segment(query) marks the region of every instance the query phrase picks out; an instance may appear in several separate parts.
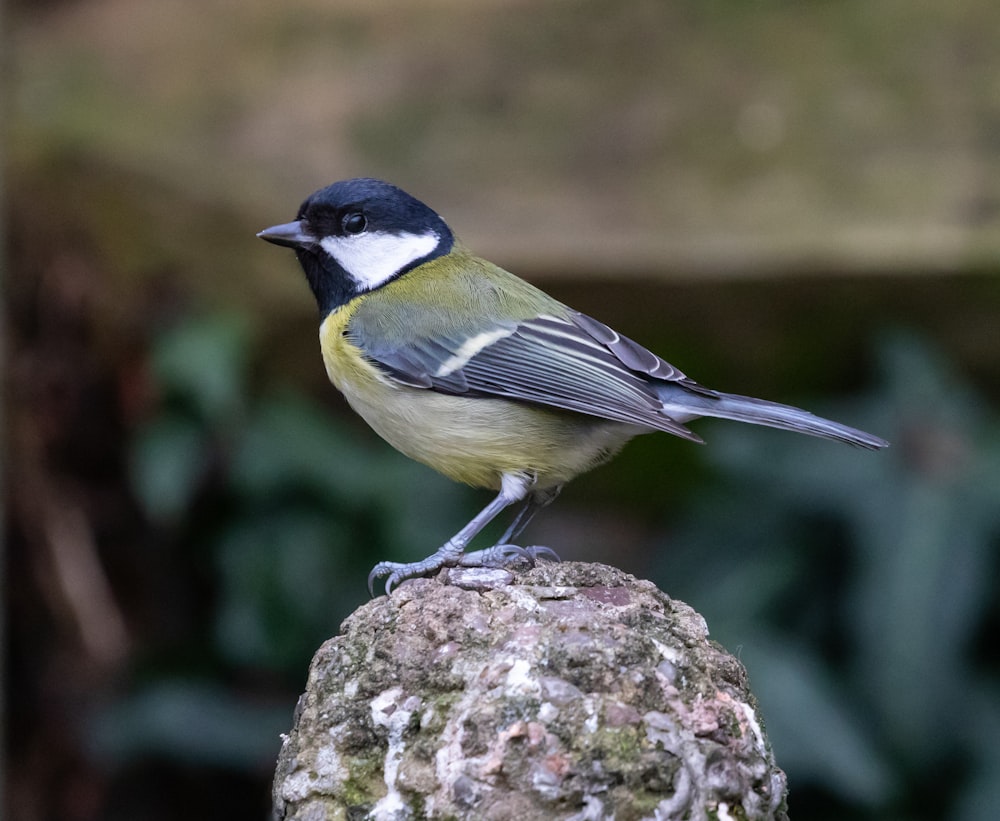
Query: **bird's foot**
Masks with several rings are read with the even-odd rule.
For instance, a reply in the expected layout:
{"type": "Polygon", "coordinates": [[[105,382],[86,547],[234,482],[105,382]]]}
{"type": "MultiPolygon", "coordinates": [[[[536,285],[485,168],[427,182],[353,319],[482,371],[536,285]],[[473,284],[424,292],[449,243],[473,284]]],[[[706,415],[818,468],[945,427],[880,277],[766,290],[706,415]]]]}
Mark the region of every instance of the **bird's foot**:
{"type": "Polygon", "coordinates": [[[531,568],[540,560],[560,562],[560,558],[552,549],[541,545],[522,547],[511,544],[498,544],[486,549],[465,553],[447,543],[435,553],[420,561],[408,563],[383,561],[377,564],[368,575],[368,586],[370,595],[374,596],[374,583],[376,579],[386,577],[385,591],[387,595],[403,581],[429,575],[445,567],[503,567],[520,560],[526,560],[531,568]]]}
{"type": "Polygon", "coordinates": [[[551,549],[545,546],[537,545],[523,547],[512,544],[496,544],[489,548],[462,555],[458,563],[461,567],[504,567],[520,560],[526,560],[531,568],[541,559],[557,562],[561,561],[560,557],[551,549]]]}
{"type": "Polygon", "coordinates": [[[449,542],[424,559],[416,562],[406,563],[385,561],[377,564],[368,575],[368,586],[370,595],[374,596],[373,588],[375,579],[387,576],[385,587],[386,595],[390,594],[392,589],[405,580],[426,576],[446,566],[456,566],[463,557],[463,549],[449,542]]]}

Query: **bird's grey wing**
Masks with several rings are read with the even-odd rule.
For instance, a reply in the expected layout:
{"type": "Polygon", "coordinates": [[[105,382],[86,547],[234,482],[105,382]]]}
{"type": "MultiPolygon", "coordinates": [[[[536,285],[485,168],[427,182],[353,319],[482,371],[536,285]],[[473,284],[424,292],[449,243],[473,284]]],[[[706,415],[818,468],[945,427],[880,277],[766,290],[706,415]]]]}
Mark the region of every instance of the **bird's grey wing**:
{"type": "Polygon", "coordinates": [[[503,322],[473,331],[456,331],[431,338],[415,336],[385,344],[381,335],[366,335],[362,324],[352,330],[352,340],[390,377],[404,385],[457,395],[493,396],[539,404],[664,431],[698,442],[702,439],[666,414],[654,383],[670,382],[707,396],[715,395],[641,346],[591,318],[569,310],[564,316],[543,316],[519,322],[503,322]]]}

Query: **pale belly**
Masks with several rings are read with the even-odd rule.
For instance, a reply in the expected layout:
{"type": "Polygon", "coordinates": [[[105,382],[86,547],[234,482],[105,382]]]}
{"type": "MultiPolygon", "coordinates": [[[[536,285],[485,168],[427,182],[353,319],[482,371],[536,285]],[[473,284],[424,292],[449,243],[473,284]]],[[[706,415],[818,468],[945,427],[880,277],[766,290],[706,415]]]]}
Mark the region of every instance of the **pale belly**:
{"type": "Polygon", "coordinates": [[[537,488],[559,485],[613,457],[630,438],[644,431],[634,426],[497,399],[455,397],[413,388],[383,388],[375,401],[366,399],[349,384],[340,386],[353,409],[384,439],[402,453],[433,468],[455,480],[476,486],[499,489],[503,473],[525,473],[535,476],[537,488]]]}

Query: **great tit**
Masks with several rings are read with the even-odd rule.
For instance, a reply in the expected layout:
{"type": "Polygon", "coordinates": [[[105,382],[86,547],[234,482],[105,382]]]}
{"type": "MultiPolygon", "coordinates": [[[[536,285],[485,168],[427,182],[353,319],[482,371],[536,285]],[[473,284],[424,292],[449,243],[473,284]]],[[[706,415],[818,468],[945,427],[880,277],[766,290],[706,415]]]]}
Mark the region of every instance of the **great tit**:
{"type": "Polygon", "coordinates": [[[694,442],[703,441],[685,425],[698,417],[717,417],[804,433],[874,450],[888,445],[881,438],[786,405],[707,389],[645,348],[602,323],[568,307],[532,285],[467,250],[435,211],[395,186],[374,178],[339,181],[312,194],[303,202],[294,221],[264,229],[258,237],[294,250],[319,307],[321,351],[328,377],[375,432],[401,452],[460,482],[497,491],[497,496],[463,528],[426,559],[411,563],[380,561],[369,574],[369,590],[376,578],[387,577],[386,592],[404,580],[432,573],[446,566],[495,566],[518,554],[530,558],[558,558],[546,548],[522,549],[512,544],[537,511],[554,500],[566,482],[615,456],[634,435],[661,430],[694,442]],[[466,553],[469,543],[490,521],[511,505],[520,506],[509,528],[492,548],[466,553]]]}

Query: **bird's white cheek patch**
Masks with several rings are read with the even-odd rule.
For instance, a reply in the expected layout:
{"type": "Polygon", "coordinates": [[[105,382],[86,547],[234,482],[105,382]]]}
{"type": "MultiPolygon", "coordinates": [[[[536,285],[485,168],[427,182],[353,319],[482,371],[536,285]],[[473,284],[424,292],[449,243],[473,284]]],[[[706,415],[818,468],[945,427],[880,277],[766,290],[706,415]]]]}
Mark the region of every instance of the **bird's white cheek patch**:
{"type": "Polygon", "coordinates": [[[319,243],[364,290],[371,290],[388,281],[402,269],[434,251],[440,240],[437,234],[432,232],[421,234],[403,233],[368,232],[356,235],[326,237],[319,243]]]}

